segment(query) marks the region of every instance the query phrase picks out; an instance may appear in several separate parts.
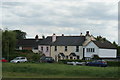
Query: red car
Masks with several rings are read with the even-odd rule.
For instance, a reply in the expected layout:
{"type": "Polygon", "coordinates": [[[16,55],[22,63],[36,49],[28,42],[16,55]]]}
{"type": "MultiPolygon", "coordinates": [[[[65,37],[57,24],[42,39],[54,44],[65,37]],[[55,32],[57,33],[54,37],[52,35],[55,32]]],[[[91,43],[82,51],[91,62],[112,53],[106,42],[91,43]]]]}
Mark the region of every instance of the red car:
{"type": "Polygon", "coordinates": [[[0,61],[1,62],[9,62],[4,58],[3,57],[0,61]]]}

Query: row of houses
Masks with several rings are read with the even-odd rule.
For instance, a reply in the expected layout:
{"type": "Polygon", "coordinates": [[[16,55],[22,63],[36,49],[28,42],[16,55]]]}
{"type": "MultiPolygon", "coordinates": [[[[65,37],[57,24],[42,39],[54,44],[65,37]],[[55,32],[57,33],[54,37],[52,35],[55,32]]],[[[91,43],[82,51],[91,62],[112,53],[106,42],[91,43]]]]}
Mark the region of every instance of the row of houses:
{"type": "Polygon", "coordinates": [[[36,53],[42,52],[45,56],[49,56],[54,58],[55,60],[64,59],[81,59],[90,60],[94,55],[98,55],[100,58],[105,59],[112,59],[116,58],[117,54],[117,51],[115,46],[110,42],[106,40],[107,41],[97,41],[91,34],[90,36],[89,30],[88,32],[87,30],[85,35],[82,35],[82,32],[80,35],[76,36],[65,36],[62,34],[61,36],[57,36],[56,34],[51,35],[53,36],[48,36],[45,38],[40,39],[39,40],[38,35],[34,38],[36,39],[25,39],[18,41],[17,45],[17,49],[22,50],[31,50],[36,53]]]}

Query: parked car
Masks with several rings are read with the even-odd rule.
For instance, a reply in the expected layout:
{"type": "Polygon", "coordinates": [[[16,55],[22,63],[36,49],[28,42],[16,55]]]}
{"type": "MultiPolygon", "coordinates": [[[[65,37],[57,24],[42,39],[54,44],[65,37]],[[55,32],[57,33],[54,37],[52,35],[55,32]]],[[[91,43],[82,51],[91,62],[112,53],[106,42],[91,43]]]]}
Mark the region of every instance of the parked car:
{"type": "Polygon", "coordinates": [[[43,62],[52,63],[54,62],[54,59],[51,57],[41,57],[39,62],[43,62]]]}
{"type": "Polygon", "coordinates": [[[93,60],[95,61],[87,62],[86,65],[90,66],[94,66],[107,67],[108,66],[106,61],[102,60],[93,60]]]}
{"type": "Polygon", "coordinates": [[[0,58],[0,62],[7,62],[9,61],[4,58],[2,58],[1,60],[0,58]]]}
{"type": "Polygon", "coordinates": [[[14,63],[27,62],[28,61],[26,57],[16,57],[16,58],[10,61],[10,62],[14,63]]]}
{"type": "Polygon", "coordinates": [[[68,65],[85,65],[85,62],[67,62],[68,65]]]}

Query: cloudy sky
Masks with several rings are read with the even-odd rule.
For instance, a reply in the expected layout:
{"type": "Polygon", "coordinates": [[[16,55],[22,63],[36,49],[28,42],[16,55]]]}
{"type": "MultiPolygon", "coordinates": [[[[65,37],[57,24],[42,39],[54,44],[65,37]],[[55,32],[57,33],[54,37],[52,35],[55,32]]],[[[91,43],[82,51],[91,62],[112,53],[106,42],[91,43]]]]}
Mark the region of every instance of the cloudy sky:
{"type": "Polygon", "coordinates": [[[84,35],[86,31],[89,30],[91,35],[96,36],[100,35],[104,37],[105,37],[109,40],[118,42],[118,0],[104,1],[101,2],[100,0],[83,0],[85,1],[79,0],[44,0],[36,1],[30,0],[29,2],[21,1],[17,1],[17,2],[14,0],[12,2],[5,0],[7,1],[2,2],[2,6],[1,4],[0,9],[2,9],[2,29],[8,28],[8,29],[12,30],[19,29],[23,31],[27,32],[27,37],[30,38],[35,38],[33,37],[37,34],[41,37],[42,35],[49,36],[53,34],[54,33],[56,33],[56,35],[62,35],[60,34],[69,35],[80,35],[81,31],[84,35]]]}

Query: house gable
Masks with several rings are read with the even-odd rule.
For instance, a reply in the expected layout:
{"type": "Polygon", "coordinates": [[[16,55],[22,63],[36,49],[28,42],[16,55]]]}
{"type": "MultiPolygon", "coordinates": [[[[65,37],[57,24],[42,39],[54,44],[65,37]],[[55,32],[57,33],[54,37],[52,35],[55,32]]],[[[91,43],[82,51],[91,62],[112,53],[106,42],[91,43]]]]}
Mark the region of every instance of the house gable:
{"type": "Polygon", "coordinates": [[[90,42],[85,46],[84,47],[84,57],[92,57],[94,55],[98,55],[99,51],[98,53],[99,49],[98,46],[91,41],[92,42],[90,42]]]}

